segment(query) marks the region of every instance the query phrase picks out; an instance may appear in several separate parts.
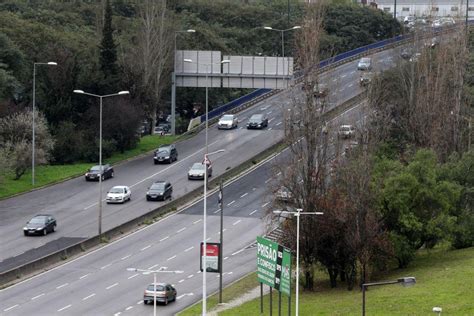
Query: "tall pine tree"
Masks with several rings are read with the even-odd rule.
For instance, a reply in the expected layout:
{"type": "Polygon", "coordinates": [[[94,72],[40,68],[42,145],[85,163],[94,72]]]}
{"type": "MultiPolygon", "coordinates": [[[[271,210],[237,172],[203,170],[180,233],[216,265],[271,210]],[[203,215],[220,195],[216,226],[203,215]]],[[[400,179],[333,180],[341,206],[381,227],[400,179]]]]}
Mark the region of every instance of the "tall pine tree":
{"type": "Polygon", "coordinates": [[[104,21],[101,43],[99,47],[100,51],[100,68],[103,74],[104,78],[103,84],[107,90],[114,88],[118,81],[117,53],[116,48],[113,37],[112,18],[112,8],[110,4],[109,0],[107,0],[106,3],[104,21]]]}

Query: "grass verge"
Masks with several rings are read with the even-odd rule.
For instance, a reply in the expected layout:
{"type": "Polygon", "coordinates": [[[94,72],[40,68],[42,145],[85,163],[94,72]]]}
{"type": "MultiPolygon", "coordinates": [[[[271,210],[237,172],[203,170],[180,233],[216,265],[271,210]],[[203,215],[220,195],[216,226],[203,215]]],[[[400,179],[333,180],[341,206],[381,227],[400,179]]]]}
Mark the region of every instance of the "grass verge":
{"type": "MultiPolygon", "coordinates": [[[[414,287],[405,288],[397,284],[369,288],[366,294],[366,315],[433,315],[432,310],[433,306],[440,306],[447,315],[474,315],[474,247],[466,249],[458,250],[437,249],[429,251],[420,251],[412,265],[406,269],[396,269],[383,274],[377,277],[376,281],[395,280],[399,277],[408,276],[416,276],[417,283],[414,287]]],[[[341,282],[336,289],[330,289],[327,275],[320,271],[316,278],[324,281],[317,282],[315,292],[300,292],[300,315],[360,315],[362,308],[362,294],[358,288],[349,292],[341,282]]],[[[260,314],[260,303],[258,298],[234,308],[219,313],[219,316],[249,315],[269,315],[269,295],[265,295],[264,300],[264,313],[260,314]]],[[[234,298],[257,286],[255,273],[247,276],[254,281],[245,279],[245,283],[241,285],[237,282],[224,290],[235,294],[229,298],[234,298]]],[[[201,305],[197,304],[178,315],[200,315],[201,305]]],[[[273,314],[278,315],[278,293],[273,290],[273,314]]],[[[287,316],[288,304],[288,298],[282,295],[282,313],[287,316]]],[[[292,314],[295,310],[294,299],[292,296],[292,314]]],[[[208,302],[215,302],[214,296],[209,298],[208,302]]],[[[215,305],[209,304],[210,308],[215,305]]]]}
{"type": "MultiPolygon", "coordinates": [[[[60,182],[67,179],[84,174],[94,163],[90,163],[78,162],[78,163],[67,165],[43,165],[35,167],[35,187],[32,186],[31,170],[29,170],[18,180],[14,180],[14,175],[10,173],[0,176],[4,179],[0,183],[0,199],[10,197],[14,195],[32,190],[33,188],[37,188],[60,182]]],[[[120,153],[116,153],[109,158],[104,159],[104,163],[108,163],[115,164],[151,151],[163,144],[177,141],[180,136],[153,136],[149,135],[141,138],[139,143],[136,148],[120,153]]]]}

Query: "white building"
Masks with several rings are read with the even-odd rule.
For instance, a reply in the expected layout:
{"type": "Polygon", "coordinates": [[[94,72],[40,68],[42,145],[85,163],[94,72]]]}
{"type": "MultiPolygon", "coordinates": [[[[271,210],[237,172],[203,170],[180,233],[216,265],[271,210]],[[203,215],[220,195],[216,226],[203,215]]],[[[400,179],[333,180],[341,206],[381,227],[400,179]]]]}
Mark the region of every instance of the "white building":
{"type": "MultiPolygon", "coordinates": [[[[469,0],[460,1],[452,0],[435,0],[431,1],[423,0],[379,0],[371,1],[367,1],[372,5],[384,11],[393,15],[395,5],[396,3],[396,15],[398,19],[410,15],[415,16],[448,17],[458,17],[464,19],[466,15],[466,7],[469,3],[468,14],[469,19],[474,19],[474,0],[469,1],[469,0]]],[[[366,0],[362,0],[362,4],[367,4],[366,0]]]]}

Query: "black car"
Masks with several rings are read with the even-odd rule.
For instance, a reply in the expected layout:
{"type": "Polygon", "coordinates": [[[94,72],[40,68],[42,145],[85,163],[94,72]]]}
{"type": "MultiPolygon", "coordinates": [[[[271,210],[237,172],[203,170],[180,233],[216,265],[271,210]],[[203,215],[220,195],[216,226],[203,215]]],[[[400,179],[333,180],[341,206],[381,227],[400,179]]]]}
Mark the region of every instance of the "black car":
{"type": "Polygon", "coordinates": [[[50,232],[54,232],[57,225],[55,218],[51,215],[45,214],[40,214],[35,216],[29,221],[27,223],[25,227],[23,227],[23,231],[25,236],[37,234],[42,235],[46,235],[50,232]]]}
{"type": "Polygon", "coordinates": [[[104,164],[106,165],[102,165],[102,168],[98,165],[91,167],[89,171],[85,174],[85,180],[88,181],[99,181],[99,177],[101,176],[103,180],[114,177],[114,171],[112,167],[108,164],[104,164]]]}
{"type": "Polygon", "coordinates": [[[268,118],[267,118],[262,114],[255,114],[251,116],[247,124],[247,129],[262,129],[268,126],[268,118]]]}
{"type": "Polygon", "coordinates": [[[168,198],[172,199],[172,195],[173,189],[171,183],[170,183],[166,181],[158,181],[153,183],[146,193],[146,197],[147,201],[156,200],[160,200],[164,201],[168,198]]]}
{"type": "Polygon", "coordinates": [[[174,144],[170,144],[172,145],[165,145],[161,146],[155,151],[154,158],[154,164],[156,164],[164,162],[171,163],[178,160],[178,153],[176,148],[174,144]]]}

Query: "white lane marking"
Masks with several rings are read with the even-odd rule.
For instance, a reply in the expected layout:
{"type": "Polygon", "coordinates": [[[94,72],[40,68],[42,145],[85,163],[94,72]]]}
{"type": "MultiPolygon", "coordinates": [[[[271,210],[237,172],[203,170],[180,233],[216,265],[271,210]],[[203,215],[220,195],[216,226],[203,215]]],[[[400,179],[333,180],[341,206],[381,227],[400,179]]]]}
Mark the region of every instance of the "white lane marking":
{"type": "Polygon", "coordinates": [[[195,273],[200,274],[202,272],[199,270],[195,273]]]}
{"type": "Polygon", "coordinates": [[[218,210],[214,211],[214,214],[218,213],[219,211],[220,213],[220,209],[216,209],[218,210]]]}
{"type": "Polygon", "coordinates": [[[242,198],[246,196],[247,194],[248,196],[248,193],[245,193],[239,197],[242,198]]]}
{"type": "Polygon", "coordinates": [[[130,253],[129,255],[122,257],[121,260],[124,260],[130,257],[131,257],[130,253]]]}
{"type": "Polygon", "coordinates": [[[207,241],[211,240],[211,237],[210,237],[205,240],[207,241]]]}
{"type": "Polygon", "coordinates": [[[256,210],[252,211],[249,215],[249,216],[252,215],[258,211],[259,210],[256,210]]]}
{"type": "Polygon", "coordinates": [[[272,111],[267,112],[267,115],[269,115],[274,111],[270,110],[272,111]]]}
{"type": "Polygon", "coordinates": [[[100,269],[102,270],[107,268],[108,267],[112,265],[111,263],[110,263],[106,265],[101,267],[100,269]]]}
{"type": "Polygon", "coordinates": [[[148,245],[140,249],[140,251],[143,251],[151,247],[151,245],[148,245]]]}
{"type": "Polygon", "coordinates": [[[272,118],[268,120],[269,123],[276,118],[272,118]]]}
{"type": "Polygon", "coordinates": [[[160,239],[160,243],[161,242],[169,238],[169,236],[168,236],[164,237],[165,238],[160,239]]]}
{"type": "Polygon", "coordinates": [[[195,247],[193,246],[190,247],[184,250],[184,252],[186,252],[191,250],[195,247]]]}
{"type": "Polygon", "coordinates": [[[176,232],[179,233],[185,230],[187,228],[185,227],[181,229],[176,232]]]}
{"type": "Polygon", "coordinates": [[[141,300],[136,303],[138,305],[143,304],[143,300],[141,300]]]}
{"type": "Polygon", "coordinates": [[[240,250],[235,252],[230,255],[233,256],[240,253],[241,252],[245,250],[243,249],[240,250]]]}
{"type": "Polygon", "coordinates": [[[237,221],[233,223],[234,226],[241,222],[241,220],[237,220],[237,221]]]}
{"type": "Polygon", "coordinates": [[[3,310],[5,311],[5,312],[10,310],[20,305],[17,304],[12,306],[11,306],[3,310]]]}
{"type": "Polygon", "coordinates": [[[348,85],[349,88],[353,86],[353,83],[352,83],[348,85]]]}
{"type": "Polygon", "coordinates": [[[267,129],[269,130],[269,131],[273,129],[271,127],[267,129]]]}
{"type": "Polygon", "coordinates": [[[127,311],[133,308],[133,306],[130,306],[125,309],[127,311]]]}
{"type": "Polygon", "coordinates": [[[114,314],[114,316],[118,316],[121,315],[121,312],[118,312],[114,314]]]}
{"type": "Polygon", "coordinates": [[[78,279],[83,279],[89,276],[89,274],[87,274],[82,276],[78,279]]]}
{"type": "Polygon", "coordinates": [[[223,261],[224,260],[226,260],[230,257],[224,257],[223,261]]]}
{"type": "Polygon", "coordinates": [[[93,293],[87,296],[82,299],[84,301],[89,299],[90,298],[94,297],[94,296],[97,294],[93,293]]]}
{"type": "Polygon", "coordinates": [[[30,299],[33,300],[34,300],[40,297],[45,295],[45,293],[43,293],[41,294],[36,296],[30,299]]]}
{"type": "Polygon", "coordinates": [[[279,176],[283,173],[279,172],[275,175],[279,176]]]}
{"type": "Polygon", "coordinates": [[[177,282],[180,283],[181,283],[185,281],[186,280],[182,279],[177,282]]]}
{"type": "Polygon", "coordinates": [[[233,274],[232,270],[231,272],[226,273],[229,275],[233,274]]]}
{"type": "Polygon", "coordinates": [[[61,285],[57,287],[55,288],[58,289],[59,289],[68,285],[68,283],[66,283],[61,285]]]}
{"type": "Polygon", "coordinates": [[[341,78],[343,78],[347,77],[347,74],[343,74],[345,75],[341,75],[341,78]]]}
{"type": "Polygon", "coordinates": [[[264,204],[263,203],[262,208],[264,208],[271,202],[268,202],[264,204]]]}
{"type": "Polygon", "coordinates": [[[147,268],[149,270],[151,270],[157,267],[159,264],[156,264],[147,268]]]}
{"type": "Polygon", "coordinates": [[[357,71],[353,71],[349,73],[351,74],[351,75],[355,73],[357,71]]]}
{"type": "Polygon", "coordinates": [[[203,220],[201,219],[194,221],[193,224],[196,224],[200,222],[201,221],[203,220]]]}
{"type": "Polygon", "coordinates": [[[176,255],[173,256],[167,259],[167,261],[169,261],[177,257],[176,255]]]}
{"type": "Polygon", "coordinates": [[[71,307],[73,305],[70,304],[68,305],[63,307],[57,310],[57,312],[60,312],[71,307]]]}
{"type": "Polygon", "coordinates": [[[115,283],[111,285],[107,287],[106,286],[106,290],[108,290],[118,285],[118,283],[115,283]]]}
{"type": "Polygon", "coordinates": [[[226,205],[228,206],[233,205],[231,204],[235,203],[235,200],[232,201],[226,205]]]}
{"type": "Polygon", "coordinates": [[[283,123],[281,121],[276,124],[276,126],[277,126],[283,123]]]}
{"type": "Polygon", "coordinates": [[[187,277],[189,279],[193,277],[195,275],[192,274],[187,277]]]}
{"type": "Polygon", "coordinates": [[[131,279],[139,275],[140,274],[135,274],[129,277],[127,278],[130,279],[131,279]]]}
{"type": "Polygon", "coordinates": [[[98,204],[99,203],[95,203],[93,204],[92,204],[84,208],[83,210],[86,210],[98,204]]]}
{"type": "Polygon", "coordinates": [[[265,183],[266,184],[272,180],[271,178],[270,178],[266,180],[265,183]]]}

